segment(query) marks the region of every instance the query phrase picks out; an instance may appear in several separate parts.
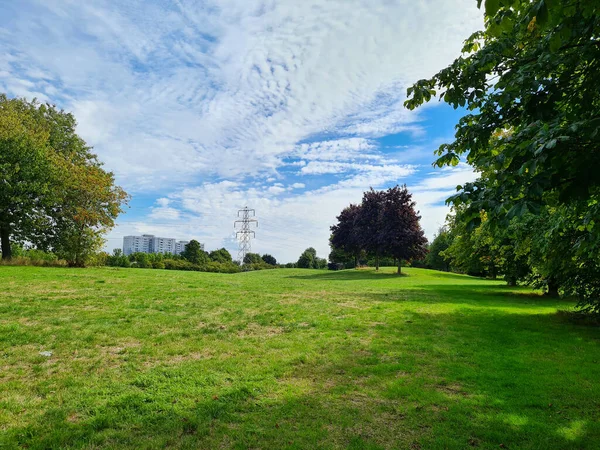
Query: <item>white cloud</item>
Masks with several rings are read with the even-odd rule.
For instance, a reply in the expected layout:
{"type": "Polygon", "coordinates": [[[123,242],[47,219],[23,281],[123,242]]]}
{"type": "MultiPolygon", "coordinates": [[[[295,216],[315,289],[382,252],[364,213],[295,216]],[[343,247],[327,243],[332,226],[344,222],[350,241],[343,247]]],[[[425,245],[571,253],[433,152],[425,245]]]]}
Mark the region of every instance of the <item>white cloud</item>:
{"type": "Polygon", "coordinates": [[[417,179],[413,188],[429,236],[447,209],[439,204],[447,194],[473,174],[463,168],[429,174],[416,165],[421,146],[385,152],[375,139],[399,132],[413,138],[425,137],[422,113],[403,109],[406,88],[416,80],[430,76],[458,56],[463,40],[482,25],[481,13],[470,0],[398,0],[294,0],[271,2],[260,0],[218,0],[165,2],[134,0],[125,2],[64,0],[60,2],[20,1],[3,4],[3,22],[0,26],[0,92],[51,101],[75,113],[79,131],[134,198],[159,198],[141,214],[136,209],[121,218],[119,227],[110,235],[110,247],[120,246],[119,238],[125,234],[148,232],[185,239],[200,237],[210,249],[231,244],[236,209],[247,205],[256,209],[261,222],[255,245],[258,250],[267,251],[285,260],[292,260],[310,244],[326,257],[329,228],[338,212],[350,202],[359,202],[364,190],[417,179]]]}
{"type": "Polygon", "coordinates": [[[406,87],[417,79],[429,76],[457,56],[463,39],[481,24],[481,15],[470,0],[378,2],[363,0],[265,2],[260,0],[179,1],[176,5],[136,1],[117,4],[68,1],[58,3],[20,2],[7,6],[11,17],[0,36],[7,53],[0,65],[0,69],[11,73],[11,81],[2,81],[0,87],[14,94],[51,98],[76,113],[82,135],[91,143],[110,169],[116,170],[118,180],[132,190],[156,189],[194,181],[199,174],[212,174],[227,178],[276,172],[283,157],[298,149],[297,143],[316,134],[342,132],[360,135],[334,144],[300,144],[307,159],[344,160],[373,150],[365,138],[403,131],[419,132],[418,116],[402,107],[406,87]]]}

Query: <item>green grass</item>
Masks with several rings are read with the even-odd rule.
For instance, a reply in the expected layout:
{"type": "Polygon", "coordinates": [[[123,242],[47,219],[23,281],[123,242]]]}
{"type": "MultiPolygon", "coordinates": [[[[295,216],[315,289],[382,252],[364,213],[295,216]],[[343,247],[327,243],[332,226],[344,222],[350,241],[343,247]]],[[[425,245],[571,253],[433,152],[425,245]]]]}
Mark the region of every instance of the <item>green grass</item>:
{"type": "Polygon", "coordinates": [[[73,269],[0,266],[0,448],[263,448],[438,449],[453,448],[565,449],[598,448],[600,444],[600,329],[569,324],[556,314],[557,309],[573,307],[568,301],[548,300],[525,289],[508,288],[499,282],[410,268],[404,276],[366,271],[275,270],[231,275],[135,269],[73,269]],[[40,356],[39,351],[52,351],[52,357],[40,356]]]}

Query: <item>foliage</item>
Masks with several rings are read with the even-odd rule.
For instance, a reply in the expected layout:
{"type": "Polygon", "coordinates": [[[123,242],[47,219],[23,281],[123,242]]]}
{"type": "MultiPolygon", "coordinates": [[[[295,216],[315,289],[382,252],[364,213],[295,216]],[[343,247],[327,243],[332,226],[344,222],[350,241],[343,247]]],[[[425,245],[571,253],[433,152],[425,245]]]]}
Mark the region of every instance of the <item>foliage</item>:
{"type": "Polygon", "coordinates": [[[11,248],[11,241],[20,242],[31,240],[45,223],[44,207],[49,201],[53,173],[51,160],[47,145],[49,130],[36,119],[37,103],[18,99],[8,99],[4,94],[0,94],[0,241],[3,259],[10,259],[12,255],[11,248]]]}
{"type": "Polygon", "coordinates": [[[128,197],[124,191],[115,185],[113,174],[104,170],[91,150],[75,132],[76,122],[72,115],[47,104],[43,105],[21,99],[9,99],[0,93],[0,170],[3,187],[0,191],[0,234],[4,259],[11,258],[11,241],[26,241],[44,249],[50,249],[73,266],[83,266],[100,248],[103,242],[102,235],[112,228],[116,219],[128,197]]]}
{"type": "Polygon", "coordinates": [[[193,264],[203,264],[207,263],[209,259],[208,255],[202,248],[201,244],[196,240],[191,240],[185,247],[184,251],[181,253],[181,257],[193,264]]]}
{"type": "Polygon", "coordinates": [[[263,261],[261,257],[258,253],[253,253],[249,252],[244,256],[243,263],[246,264],[259,264],[263,261]]]}
{"type": "Polygon", "coordinates": [[[340,214],[336,217],[337,223],[331,227],[330,246],[332,250],[329,260],[333,262],[340,262],[349,267],[354,267],[358,266],[358,260],[363,250],[363,245],[359,228],[357,222],[361,209],[359,205],[350,204],[348,207],[344,208],[340,214]],[[353,266],[349,265],[349,258],[354,260],[353,266]]]}
{"type": "MultiPolygon", "coordinates": [[[[407,107],[412,109],[436,96],[455,107],[465,107],[470,111],[458,122],[454,142],[439,147],[437,165],[456,165],[462,157],[480,173],[479,179],[458,188],[459,192],[449,200],[457,206],[464,205],[464,221],[478,223],[481,211],[485,211],[496,236],[502,236],[501,227],[508,228],[514,217],[528,225],[536,221],[541,228],[527,231],[525,240],[532,248],[519,244],[522,255],[511,254],[510,244],[497,249],[495,255],[501,259],[522,261],[523,253],[528,255],[533,278],[545,284],[549,293],[565,292],[577,294],[589,310],[600,310],[596,262],[600,247],[600,173],[596,167],[600,138],[600,35],[600,3],[593,1],[550,0],[486,0],[485,5],[485,30],[472,35],[465,43],[462,56],[430,79],[417,81],[408,91],[407,107]],[[552,225],[541,220],[550,216],[552,225]]],[[[512,281],[522,276],[521,262],[518,271],[507,274],[512,281]]]]}
{"type": "Polygon", "coordinates": [[[302,253],[298,260],[297,264],[296,264],[298,268],[306,268],[304,269],[316,268],[316,262],[317,254],[315,248],[309,247],[302,253]]]}
{"type": "Polygon", "coordinates": [[[442,254],[452,243],[453,237],[449,230],[445,227],[441,227],[438,231],[428,249],[428,253],[425,260],[427,267],[435,270],[446,271],[446,272],[450,271],[450,263],[442,254]]]}
{"type": "Polygon", "coordinates": [[[351,254],[354,259],[354,266],[357,267],[359,257],[367,255],[372,257],[376,268],[379,269],[382,257],[388,257],[394,260],[400,274],[403,260],[421,259],[425,257],[427,241],[419,223],[420,218],[414,208],[415,204],[406,187],[396,186],[385,191],[376,191],[371,189],[363,194],[363,199],[360,205],[351,205],[343,210],[337,218],[337,224],[331,227],[332,234],[330,240],[332,251],[330,255],[330,262],[338,262],[348,265],[347,259],[351,254]]]}
{"type": "Polygon", "coordinates": [[[263,254],[261,258],[264,262],[270,265],[274,265],[273,266],[277,265],[277,261],[275,257],[269,254],[263,254]]]}
{"type": "Polygon", "coordinates": [[[231,263],[232,261],[232,257],[228,250],[224,249],[226,248],[221,248],[221,249],[210,251],[209,256],[210,260],[213,261],[221,263],[231,263]]]}

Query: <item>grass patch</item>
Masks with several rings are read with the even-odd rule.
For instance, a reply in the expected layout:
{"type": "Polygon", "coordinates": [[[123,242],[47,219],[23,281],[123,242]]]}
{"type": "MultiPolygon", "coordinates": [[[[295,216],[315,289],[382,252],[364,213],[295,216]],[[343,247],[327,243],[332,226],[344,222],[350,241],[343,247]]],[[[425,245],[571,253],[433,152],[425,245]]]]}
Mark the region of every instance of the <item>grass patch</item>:
{"type": "Polygon", "coordinates": [[[567,449],[595,448],[600,439],[599,328],[577,326],[556,313],[573,307],[570,301],[548,299],[523,288],[509,288],[498,282],[419,269],[406,269],[406,277],[395,276],[392,269],[330,272],[303,270],[279,270],[230,274],[106,268],[76,269],[0,266],[0,448],[341,448],[364,449],[403,448],[486,448],[567,449]]]}

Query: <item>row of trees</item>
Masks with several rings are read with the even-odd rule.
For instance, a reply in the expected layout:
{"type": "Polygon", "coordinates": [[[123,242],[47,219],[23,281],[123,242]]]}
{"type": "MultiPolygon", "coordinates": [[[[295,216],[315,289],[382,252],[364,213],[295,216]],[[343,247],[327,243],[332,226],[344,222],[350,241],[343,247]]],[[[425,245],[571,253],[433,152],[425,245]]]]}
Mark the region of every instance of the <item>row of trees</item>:
{"type": "Polygon", "coordinates": [[[3,260],[11,260],[13,244],[27,243],[41,249],[51,251],[72,266],[83,266],[103,245],[102,236],[114,226],[114,222],[128,198],[127,194],[115,184],[113,174],[104,170],[89,146],[75,133],[76,121],[72,115],[49,105],[23,99],[11,99],[0,93],[0,242],[3,260]]]}
{"type": "Polygon", "coordinates": [[[358,265],[359,259],[372,255],[375,259],[375,266],[378,271],[382,257],[389,257],[395,259],[400,274],[402,261],[409,261],[415,259],[421,259],[425,256],[427,240],[419,223],[420,217],[415,210],[415,202],[405,186],[396,186],[385,191],[376,191],[372,189],[364,193],[361,205],[351,205],[344,209],[337,218],[338,223],[330,228],[332,233],[330,240],[332,251],[329,258],[332,263],[345,263],[351,257],[354,261],[354,266],[358,265]]]}
{"type": "Polygon", "coordinates": [[[126,255],[119,249],[115,249],[112,255],[106,255],[104,259],[104,265],[116,267],[131,267],[178,270],[189,270],[228,273],[235,273],[244,270],[255,270],[270,269],[276,267],[277,261],[272,255],[265,254],[261,257],[258,253],[247,253],[242,264],[233,260],[228,249],[222,248],[208,252],[203,249],[201,244],[196,240],[191,240],[185,247],[184,251],[178,255],[167,253],[144,253],[140,252],[126,255]]]}
{"type": "Polygon", "coordinates": [[[462,56],[430,79],[420,80],[408,89],[407,107],[413,109],[433,98],[440,98],[455,108],[464,107],[469,111],[456,126],[455,140],[438,148],[436,166],[455,165],[463,158],[479,173],[478,180],[458,187],[458,193],[449,200],[456,208],[447,230],[439,234],[434,245],[448,248],[431,254],[441,256],[444,262],[468,272],[503,273],[511,283],[520,280],[544,284],[548,292],[579,296],[582,309],[600,313],[600,173],[597,169],[600,140],[600,3],[594,1],[548,0],[487,0],[485,4],[485,29],[472,35],[465,43],[462,56]]]}

